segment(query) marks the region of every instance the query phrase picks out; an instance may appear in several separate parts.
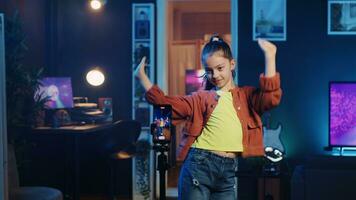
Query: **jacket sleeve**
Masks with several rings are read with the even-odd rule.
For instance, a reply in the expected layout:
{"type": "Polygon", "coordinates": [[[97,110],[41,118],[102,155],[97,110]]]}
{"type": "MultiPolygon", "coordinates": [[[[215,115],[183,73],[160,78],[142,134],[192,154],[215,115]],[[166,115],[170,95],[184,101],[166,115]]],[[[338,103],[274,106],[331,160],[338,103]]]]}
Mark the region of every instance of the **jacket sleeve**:
{"type": "Polygon", "coordinates": [[[281,99],[282,93],[282,91],[280,87],[280,74],[276,72],[276,75],[272,77],[266,77],[262,74],[261,73],[259,83],[260,87],[258,88],[249,88],[248,94],[250,102],[250,104],[257,113],[261,114],[266,111],[270,109],[279,105],[281,99]]]}
{"type": "Polygon", "coordinates": [[[197,103],[197,99],[192,95],[182,96],[166,96],[162,90],[156,85],[155,85],[146,92],[146,100],[151,104],[155,105],[164,104],[168,104],[172,106],[172,114],[173,124],[177,124],[183,121],[192,116],[194,105],[195,107],[197,103]]]}

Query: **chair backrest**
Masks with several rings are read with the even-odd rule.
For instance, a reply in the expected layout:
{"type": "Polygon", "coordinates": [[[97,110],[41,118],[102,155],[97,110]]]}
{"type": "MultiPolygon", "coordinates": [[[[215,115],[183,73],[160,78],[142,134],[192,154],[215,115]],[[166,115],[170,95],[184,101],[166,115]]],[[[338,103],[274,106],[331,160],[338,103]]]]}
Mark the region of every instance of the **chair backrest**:
{"type": "Polygon", "coordinates": [[[63,196],[61,191],[57,189],[53,188],[40,186],[34,187],[28,187],[30,186],[24,187],[20,187],[19,181],[19,177],[18,172],[16,159],[15,152],[13,145],[9,144],[8,145],[8,173],[9,195],[9,199],[14,200],[35,200],[33,199],[40,200],[63,200],[63,196]]]}
{"type": "Polygon", "coordinates": [[[16,159],[15,152],[14,148],[12,144],[8,144],[8,180],[9,188],[10,190],[19,187],[19,179],[17,165],[16,159]]]}

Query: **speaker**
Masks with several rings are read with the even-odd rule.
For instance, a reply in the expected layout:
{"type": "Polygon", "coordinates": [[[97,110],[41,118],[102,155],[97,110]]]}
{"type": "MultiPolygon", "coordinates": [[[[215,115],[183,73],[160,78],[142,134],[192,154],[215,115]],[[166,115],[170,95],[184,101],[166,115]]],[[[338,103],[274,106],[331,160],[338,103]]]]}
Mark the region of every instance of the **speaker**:
{"type": "Polygon", "coordinates": [[[98,106],[101,111],[103,111],[103,112],[107,117],[105,121],[112,121],[113,119],[113,111],[112,102],[112,98],[99,98],[98,101],[98,106]]]}

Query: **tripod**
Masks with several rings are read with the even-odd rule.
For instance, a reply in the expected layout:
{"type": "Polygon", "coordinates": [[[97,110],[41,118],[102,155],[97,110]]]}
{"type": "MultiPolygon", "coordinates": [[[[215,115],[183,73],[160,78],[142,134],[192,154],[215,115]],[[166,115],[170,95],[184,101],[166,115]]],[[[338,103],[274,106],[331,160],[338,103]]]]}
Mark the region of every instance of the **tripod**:
{"type": "Polygon", "coordinates": [[[168,152],[169,148],[168,143],[160,143],[162,142],[154,144],[153,149],[160,154],[158,154],[157,170],[159,171],[159,175],[160,193],[160,200],[166,200],[166,183],[165,178],[166,170],[170,169],[169,168],[169,165],[167,161],[167,156],[164,152],[168,152]]]}
{"type": "Polygon", "coordinates": [[[160,200],[166,200],[166,181],[165,179],[166,171],[169,167],[167,155],[166,154],[169,150],[169,145],[171,137],[171,114],[172,110],[171,106],[167,105],[161,105],[159,106],[155,106],[156,117],[154,123],[151,123],[151,133],[153,137],[153,144],[154,142],[153,148],[158,154],[157,170],[159,171],[160,196],[160,200]]]}

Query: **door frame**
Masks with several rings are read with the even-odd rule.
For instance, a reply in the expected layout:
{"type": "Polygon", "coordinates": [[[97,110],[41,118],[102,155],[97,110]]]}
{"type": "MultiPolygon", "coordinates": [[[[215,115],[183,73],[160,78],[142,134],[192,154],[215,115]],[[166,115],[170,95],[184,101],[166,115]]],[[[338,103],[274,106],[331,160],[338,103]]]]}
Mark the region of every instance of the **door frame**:
{"type": "MultiPolygon", "coordinates": [[[[167,21],[168,1],[166,0],[156,0],[157,12],[157,39],[157,50],[156,69],[157,73],[156,80],[157,85],[165,92],[168,93],[168,36],[168,28],[167,21]]],[[[231,10],[231,22],[230,26],[231,30],[231,47],[234,59],[238,60],[238,0],[230,0],[231,10]]],[[[238,83],[237,76],[236,77],[235,82],[238,83]]],[[[235,69],[238,70],[238,68],[235,69]]]]}
{"type": "MultiPolygon", "coordinates": [[[[174,1],[172,0],[156,0],[157,18],[156,22],[157,26],[157,37],[156,50],[157,54],[156,59],[156,82],[159,87],[168,95],[168,39],[169,21],[167,13],[170,12],[168,5],[168,1],[174,1]]],[[[238,0],[230,0],[231,18],[230,22],[231,34],[231,47],[234,59],[238,60],[238,0]]],[[[235,68],[236,72],[235,81],[238,85],[238,67],[235,68]]],[[[156,196],[159,191],[159,186],[157,183],[156,185],[156,196]]],[[[159,179],[158,180],[156,175],[156,184],[159,179]]]]}

